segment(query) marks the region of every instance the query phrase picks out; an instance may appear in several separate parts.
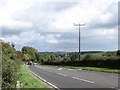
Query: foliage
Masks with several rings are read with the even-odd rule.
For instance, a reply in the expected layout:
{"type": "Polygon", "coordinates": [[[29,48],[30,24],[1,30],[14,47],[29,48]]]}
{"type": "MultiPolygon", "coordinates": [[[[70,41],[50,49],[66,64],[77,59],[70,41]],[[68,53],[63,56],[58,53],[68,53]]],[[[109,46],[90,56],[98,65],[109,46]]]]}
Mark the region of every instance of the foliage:
{"type": "Polygon", "coordinates": [[[120,56],[120,50],[117,50],[117,55],[120,56]]]}
{"type": "Polygon", "coordinates": [[[39,55],[38,57],[38,52],[35,48],[27,46],[24,46],[21,51],[22,51],[22,52],[24,55],[26,61],[32,60],[33,61],[38,61],[39,57],[38,59],[39,55]]]}
{"type": "Polygon", "coordinates": [[[84,58],[84,60],[90,60],[91,59],[91,55],[90,54],[86,54],[84,58]]]}
{"type": "Polygon", "coordinates": [[[73,53],[75,54],[70,55],[70,58],[72,61],[80,59],[79,58],[79,54],[77,53],[73,53]]]}
{"type": "MultiPolygon", "coordinates": [[[[119,62],[118,61],[120,58],[120,57],[118,57],[116,53],[118,52],[113,51],[111,52],[105,52],[101,53],[103,52],[93,53],[87,53],[83,54],[80,56],[81,58],[80,62],[78,59],[78,53],[73,53],[69,55],[64,57],[58,58],[58,56],[55,57],[58,59],[54,60],[48,60],[46,59],[45,61],[43,60],[42,64],[57,65],[63,65],[76,66],[80,66],[93,67],[108,68],[116,68],[116,69],[120,68],[119,66],[119,62]]],[[[41,57],[44,58],[45,58],[45,56],[41,57]]]]}
{"type": "Polygon", "coordinates": [[[2,41],[3,42],[0,42],[2,46],[2,88],[8,88],[15,87],[12,85],[15,85],[17,77],[18,76],[16,72],[17,68],[19,68],[19,67],[21,64],[21,58],[18,58],[19,56],[18,52],[17,52],[13,46],[9,43],[6,43],[2,41]]]}

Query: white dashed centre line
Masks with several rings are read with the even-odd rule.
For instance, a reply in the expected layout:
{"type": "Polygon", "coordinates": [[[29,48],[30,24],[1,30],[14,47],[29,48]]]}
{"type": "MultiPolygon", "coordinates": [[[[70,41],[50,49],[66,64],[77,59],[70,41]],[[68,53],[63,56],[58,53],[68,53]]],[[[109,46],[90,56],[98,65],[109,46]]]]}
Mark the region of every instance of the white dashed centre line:
{"type": "Polygon", "coordinates": [[[60,70],[62,70],[62,68],[57,69],[60,70]]]}
{"type": "Polygon", "coordinates": [[[83,79],[79,79],[81,80],[89,83],[93,83],[95,82],[83,79]]]}
{"type": "Polygon", "coordinates": [[[59,73],[56,73],[63,76],[67,76],[67,75],[59,73]]]}
{"type": "Polygon", "coordinates": [[[86,79],[81,79],[76,77],[72,77],[72,78],[83,81],[90,83],[95,83],[93,81],[85,80],[86,79]]]}

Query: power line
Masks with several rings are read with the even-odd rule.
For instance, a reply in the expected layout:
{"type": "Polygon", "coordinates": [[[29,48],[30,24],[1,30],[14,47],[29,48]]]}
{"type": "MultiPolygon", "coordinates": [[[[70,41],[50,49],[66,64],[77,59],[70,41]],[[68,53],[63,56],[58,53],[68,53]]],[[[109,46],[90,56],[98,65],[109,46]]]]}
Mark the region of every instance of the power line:
{"type": "Polygon", "coordinates": [[[79,26],[79,61],[80,59],[80,35],[81,37],[80,32],[80,28],[81,26],[85,26],[86,22],[85,24],[79,24],[81,23],[77,24],[73,23],[74,26],[79,26]]]}

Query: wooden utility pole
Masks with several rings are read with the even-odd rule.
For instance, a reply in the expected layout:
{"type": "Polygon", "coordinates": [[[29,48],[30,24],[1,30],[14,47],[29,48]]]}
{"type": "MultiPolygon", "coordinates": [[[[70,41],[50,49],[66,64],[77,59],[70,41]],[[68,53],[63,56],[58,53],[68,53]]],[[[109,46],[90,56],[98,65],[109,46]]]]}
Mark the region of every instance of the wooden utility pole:
{"type": "Polygon", "coordinates": [[[80,59],[80,36],[81,38],[80,32],[80,28],[81,26],[85,26],[86,22],[85,24],[79,24],[81,23],[77,24],[73,23],[74,26],[79,26],[79,61],[80,59]]]}

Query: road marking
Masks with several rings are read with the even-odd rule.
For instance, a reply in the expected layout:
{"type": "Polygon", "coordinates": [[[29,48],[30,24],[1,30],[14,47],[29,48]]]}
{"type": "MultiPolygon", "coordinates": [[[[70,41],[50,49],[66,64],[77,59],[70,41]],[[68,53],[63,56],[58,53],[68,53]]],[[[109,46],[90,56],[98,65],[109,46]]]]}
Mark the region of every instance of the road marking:
{"type": "Polygon", "coordinates": [[[44,79],[33,72],[29,69],[30,72],[37,77],[49,85],[58,90],[62,90],[58,88],[58,87],[44,79]]]}
{"type": "Polygon", "coordinates": [[[62,68],[57,69],[60,70],[62,70],[62,68]]]}
{"type": "Polygon", "coordinates": [[[73,69],[67,69],[70,70],[75,70],[73,69]]]}
{"type": "Polygon", "coordinates": [[[95,82],[83,79],[80,79],[80,80],[91,83],[93,83],[95,82]]]}
{"type": "Polygon", "coordinates": [[[72,77],[72,78],[83,81],[90,83],[95,83],[93,81],[85,80],[86,79],[81,79],[76,77],[72,77]]]}
{"type": "Polygon", "coordinates": [[[49,82],[47,82],[48,84],[57,89],[60,90],[60,89],[51,83],[49,82]]]}
{"type": "Polygon", "coordinates": [[[80,78],[74,77],[72,77],[72,78],[80,80],[80,78]]]}
{"type": "Polygon", "coordinates": [[[56,73],[63,76],[67,76],[67,75],[59,73],[56,73]]]}

